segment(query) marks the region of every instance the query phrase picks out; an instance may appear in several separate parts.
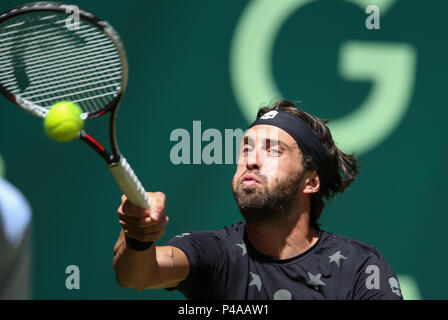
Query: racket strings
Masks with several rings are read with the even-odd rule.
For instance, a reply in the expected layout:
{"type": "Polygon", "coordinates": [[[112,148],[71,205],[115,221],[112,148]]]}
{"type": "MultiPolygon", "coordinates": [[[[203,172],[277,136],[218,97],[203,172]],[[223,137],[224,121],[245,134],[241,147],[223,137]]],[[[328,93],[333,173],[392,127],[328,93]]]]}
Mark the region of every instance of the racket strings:
{"type": "Polygon", "coordinates": [[[58,101],[67,100],[78,103],[84,112],[97,112],[105,108],[116,96],[121,89],[123,78],[122,62],[114,44],[99,28],[81,19],[78,28],[72,30],[66,26],[65,20],[67,16],[61,13],[47,12],[23,14],[8,20],[0,26],[0,83],[9,91],[15,95],[33,104],[48,108],[58,101]]]}
{"type": "MultiPolygon", "coordinates": [[[[29,62],[41,59],[43,55],[42,47],[47,43],[51,45],[51,49],[52,53],[44,57],[48,59],[55,57],[58,57],[61,53],[64,54],[67,52],[67,42],[66,39],[59,41],[55,41],[56,37],[50,38],[45,38],[38,41],[33,41],[21,46],[15,45],[5,48],[0,48],[0,53],[7,51],[11,54],[18,53],[19,50],[26,46],[28,60],[29,62]]],[[[0,61],[7,62],[11,59],[6,60],[8,57],[0,59],[0,61]]],[[[21,39],[10,39],[16,43],[21,39]]],[[[4,40],[0,38],[0,42],[4,40]]],[[[68,45],[71,45],[70,42],[68,45]]]]}

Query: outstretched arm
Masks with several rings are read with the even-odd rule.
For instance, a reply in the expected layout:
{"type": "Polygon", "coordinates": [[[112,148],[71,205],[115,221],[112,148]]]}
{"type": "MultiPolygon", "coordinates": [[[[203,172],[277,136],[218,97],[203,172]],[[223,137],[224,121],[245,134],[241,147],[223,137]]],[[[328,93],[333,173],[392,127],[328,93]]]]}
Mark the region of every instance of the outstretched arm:
{"type": "Polygon", "coordinates": [[[160,192],[148,193],[152,206],[148,209],[143,209],[135,206],[130,203],[124,195],[122,198],[122,202],[118,210],[120,223],[123,228],[115,245],[114,250],[114,259],[113,263],[117,281],[121,286],[138,290],[150,288],[165,288],[174,287],[186,278],[189,272],[189,266],[187,258],[181,250],[171,246],[157,246],[153,245],[149,248],[143,251],[137,251],[130,247],[126,240],[126,237],[142,241],[156,241],[163,236],[165,227],[168,222],[168,217],[164,216],[166,199],[164,194],[160,192]]]}

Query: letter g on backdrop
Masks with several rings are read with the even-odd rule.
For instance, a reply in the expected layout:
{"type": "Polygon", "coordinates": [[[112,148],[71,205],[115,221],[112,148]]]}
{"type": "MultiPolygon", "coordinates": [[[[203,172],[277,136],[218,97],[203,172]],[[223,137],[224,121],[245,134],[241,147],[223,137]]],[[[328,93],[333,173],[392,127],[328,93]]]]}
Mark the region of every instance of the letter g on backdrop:
{"type": "MultiPolygon", "coordinates": [[[[416,65],[416,52],[412,45],[404,43],[357,41],[350,40],[341,44],[339,58],[339,73],[343,79],[351,81],[371,81],[372,89],[359,107],[343,117],[332,120],[329,125],[334,139],[343,151],[349,153],[355,152],[358,156],[371,150],[385,140],[399,125],[407,111],[414,86],[416,65]]],[[[244,116],[250,123],[253,119],[260,105],[282,95],[273,78],[271,59],[276,38],[287,19],[296,11],[315,0],[252,0],[245,9],[236,27],[230,54],[230,72],[233,89],[239,106],[244,116]]],[[[363,15],[366,7],[374,2],[380,9],[381,15],[384,15],[396,0],[344,0],[359,6],[363,15]]],[[[360,24],[360,28],[366,27],[360,24]]]]}

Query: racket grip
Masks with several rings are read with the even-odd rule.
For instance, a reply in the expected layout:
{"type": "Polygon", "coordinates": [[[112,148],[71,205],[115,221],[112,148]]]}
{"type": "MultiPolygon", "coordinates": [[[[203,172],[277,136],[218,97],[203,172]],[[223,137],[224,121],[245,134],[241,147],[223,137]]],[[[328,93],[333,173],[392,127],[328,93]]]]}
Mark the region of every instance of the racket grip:
{"type": "MultiPolygon", "coordinates": [[[[116,182],[122,191],[126,196],[132,204],[142,208],[148,208],[150,205],[150,200],[147,195],[141,183],[128,163],[124,157],[120,157],[120,161],[116,163],[110,165],[109,168],[116,182]]],[[[150,241],[146,242],[131,238],[126,236],[126,241],[128,245],[132,248],[137,251],[143,251],[149,248],[152,244],[154,243],[150,241]]]]}
{"type": "Polygon", "coordinates": [[[147,209],[150,205],[150,201],[141,183],[128,163],[124,157],[120,157],[120,161],[116,163],[111,164],[109,168],[116,182],[122,191],[133,205],[147,209]]]}

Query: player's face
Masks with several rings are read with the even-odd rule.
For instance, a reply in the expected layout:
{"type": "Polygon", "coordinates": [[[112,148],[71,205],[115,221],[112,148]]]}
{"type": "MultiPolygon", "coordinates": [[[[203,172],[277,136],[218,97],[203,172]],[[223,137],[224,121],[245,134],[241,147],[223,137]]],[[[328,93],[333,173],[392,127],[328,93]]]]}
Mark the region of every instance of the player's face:
{"type": "Polygon", "coordinates": [[[301,165],[301,153],[299,147],[291,136],[283,130],[277,127],[266,125],[258,125],[249,129],[242,141],[237,169],[232,182],[234,196],[241,211],[246,218],[256,215],[257,219],[263,219],[263,212],[267,215],[278,207],[285,207],[298,197],[303,174],[303,169],[301,165]]]}

